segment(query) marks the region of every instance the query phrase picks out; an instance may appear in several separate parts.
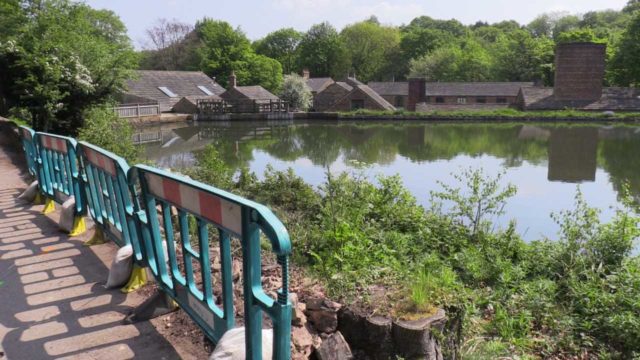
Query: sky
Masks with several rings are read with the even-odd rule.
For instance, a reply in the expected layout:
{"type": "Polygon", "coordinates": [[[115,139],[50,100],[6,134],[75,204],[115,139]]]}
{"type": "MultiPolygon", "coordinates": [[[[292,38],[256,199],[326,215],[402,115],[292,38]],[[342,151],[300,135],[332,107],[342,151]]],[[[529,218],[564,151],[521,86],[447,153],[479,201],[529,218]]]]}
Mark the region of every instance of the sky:
{"type": "Polygon", "coordinates": [[[594,10],[614,9],[619,10],[626,4],[627,0],[448,0],[261,0],[235,0],[231,1],[207,0],[84,0],[87,4],[95,8],[111,10],[118,14],[128,28],[129,34],[136,48],[145,48],[146,39],[145,30],[153,25],[160,18],[173,19],[192,24],[204,17],[227,21],[235,27],[239,26],[252,40],[256,40],[275,30],[285,27],[292,27],[300,31],[305,31],[312,25],[327,20],[339,29],[351,23],[363,20],[374,14],[383,24],[404,25],[417,16],[425,15],[439,19],[449,19],[454,18],[465,24],[471,24],[480,21],[495,22],[513,19],[525,25],[538,15],[547,12],[559,12],[582,13],[594,10]]]}

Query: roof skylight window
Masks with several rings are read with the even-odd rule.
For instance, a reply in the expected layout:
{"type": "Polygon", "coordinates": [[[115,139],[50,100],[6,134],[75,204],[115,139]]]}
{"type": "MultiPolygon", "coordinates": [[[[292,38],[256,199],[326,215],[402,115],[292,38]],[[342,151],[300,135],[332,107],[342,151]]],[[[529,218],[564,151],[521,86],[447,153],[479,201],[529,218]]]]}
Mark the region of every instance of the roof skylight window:
{"type": "Polygon", "coordinates": [[[166,95],[172,98],[175,98],[179,96],[173,92],[167,87],[158,87],[159,91],[160,90],[166,95]]]}
{"type": "Polygon", "coordinates": [[[200,86],[197,86],[202,92],[210,96],[215,94],[205,86],[202,85],[198,85],[200,86]]]}

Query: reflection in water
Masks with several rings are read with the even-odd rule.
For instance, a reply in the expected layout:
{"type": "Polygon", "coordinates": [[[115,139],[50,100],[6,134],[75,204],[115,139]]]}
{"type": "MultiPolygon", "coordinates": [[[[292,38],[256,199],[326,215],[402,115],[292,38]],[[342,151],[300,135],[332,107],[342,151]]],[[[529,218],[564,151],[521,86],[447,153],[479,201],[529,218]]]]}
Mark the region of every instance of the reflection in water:
{"type": "Polygon", "coordinates": [[[640,153],[640,129],[626,126],[612,127],[573,124],[569,126],[506,124],[463,124],[412,122],[402,123],[290,122],[275,121],[271,122],[220,122],[191,125],[179,124],[143,129],[134,139],[145,144],[147,157],[162,167],[185,168],[194,165],[193,153],[213,142],[227,164],[236,169],[245,167],[260,174],[269,162],[277,169],[291,167],[309,183],[316,185],[323,181],[326,168],[338,171],[350,169],[354,160],[370,164],[367,174],[373,178],[377,173],[400,174],[407,186],[424,205],[428,206],[430,191],[438,189],[436,180],[449,181],[451,172],[456,172],[461,167],[482,167],[489,174],[506,169],[505,180],[516,185],[519,191],[507,206],[508,218],[516,218],[525,238],[533,239],[544,235],[553,237],[557,228],[549,218],[549,213],[571,208],[576,185],[580,183],[586,198],[592,205],[602,209],[605,218],[611,214],[610,207],[617,204],[617,196],[624,183],[629,183],[633,194],[640,198],[640,159],[634,155],[640,153]]]}
{"type": "Polygon", "coordinates": [[[548,180],[553,181],[579,182],[588,181],[595,181],[597,162],[598,128],[558,128],[550,130],[549,150],[548,180]]]}

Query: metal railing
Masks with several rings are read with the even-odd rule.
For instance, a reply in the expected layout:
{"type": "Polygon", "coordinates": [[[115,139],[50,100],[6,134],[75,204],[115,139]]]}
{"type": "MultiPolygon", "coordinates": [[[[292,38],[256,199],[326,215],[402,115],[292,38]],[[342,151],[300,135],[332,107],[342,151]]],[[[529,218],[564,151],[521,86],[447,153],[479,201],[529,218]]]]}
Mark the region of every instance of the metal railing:
{"type": "Polygon", "coordinates": [[[22,128],[21,135],[24,144],[34,143],[37,151],[24,153],[32,158],[43,181],[41,190],[48,196],[56,191],[75,195],[83,210],[88,207],[88,213],[109,238],[120,246],[132,244],[137,265],[149,267],[162,291],[176,301],[212,341],[217,342],[235,323],[231,244],[232,237],[239,239],[242,249],[242,266],[246,359],[262,359],[262,318],[264,312],[271,318],[273,325],[273,359],[286,360],[290,358],[291,308],[288,284],[288,261],[291,251],[291,242],[284,226],[271,211],[262,205],[205,184],[144,165],[128,166],[125,160],[103,149],[85,142],[77,143],[73,139],[50,134],[29,132],[27,128],[22,128]],[[268,240],[282,270],[282,285],[275,298],[268,296],[262,287],[261,235],[268,240]],[[210,246],[217,241],[219,247],[221,293],[214,294],[210,246]]]}

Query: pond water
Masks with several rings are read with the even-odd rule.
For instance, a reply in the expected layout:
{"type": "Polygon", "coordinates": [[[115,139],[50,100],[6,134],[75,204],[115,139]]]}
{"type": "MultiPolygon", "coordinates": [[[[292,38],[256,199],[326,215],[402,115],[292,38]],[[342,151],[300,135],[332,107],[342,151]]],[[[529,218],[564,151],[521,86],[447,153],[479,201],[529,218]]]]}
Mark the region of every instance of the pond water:
{"type": "Polygon", "coordinates": [[[425,207],[430,207],[430,191],[442,189],[438,182],[452,183],[452,174],[466,168],[482,168],[489,176],[504,171],[503,182],[517,185],[517,194],[507,202],[506,215],[494,220],[501,227],[512,219],[516,219],[518,232],[527,240],[556,237],[558,227],[550,217],[551,213],[572,208],[578,185],[589,204],[602,210],[602,219],[609,219],[619,202],[618,195],[624,183],[629,182],[633,196],[640,198],[640,127],[587,124],[553,125],[545,124],[489,123],[375,122],[214,122],[195,124],[175,124],[139,129],[133,140],[145,144],[146,157],[161,167],[180,169],[194,165],[194,153],[214,142],[224,159],[233,168],[246,167],[260,176],[269,163],[277,170],[291,168],[308,183],[316,186],[325,180],[327,168],[333,173],[354,169],[360,163],[369,164],[363,172],[374,180],[376,174],[400,175],[405,185],[425,207]]]}

